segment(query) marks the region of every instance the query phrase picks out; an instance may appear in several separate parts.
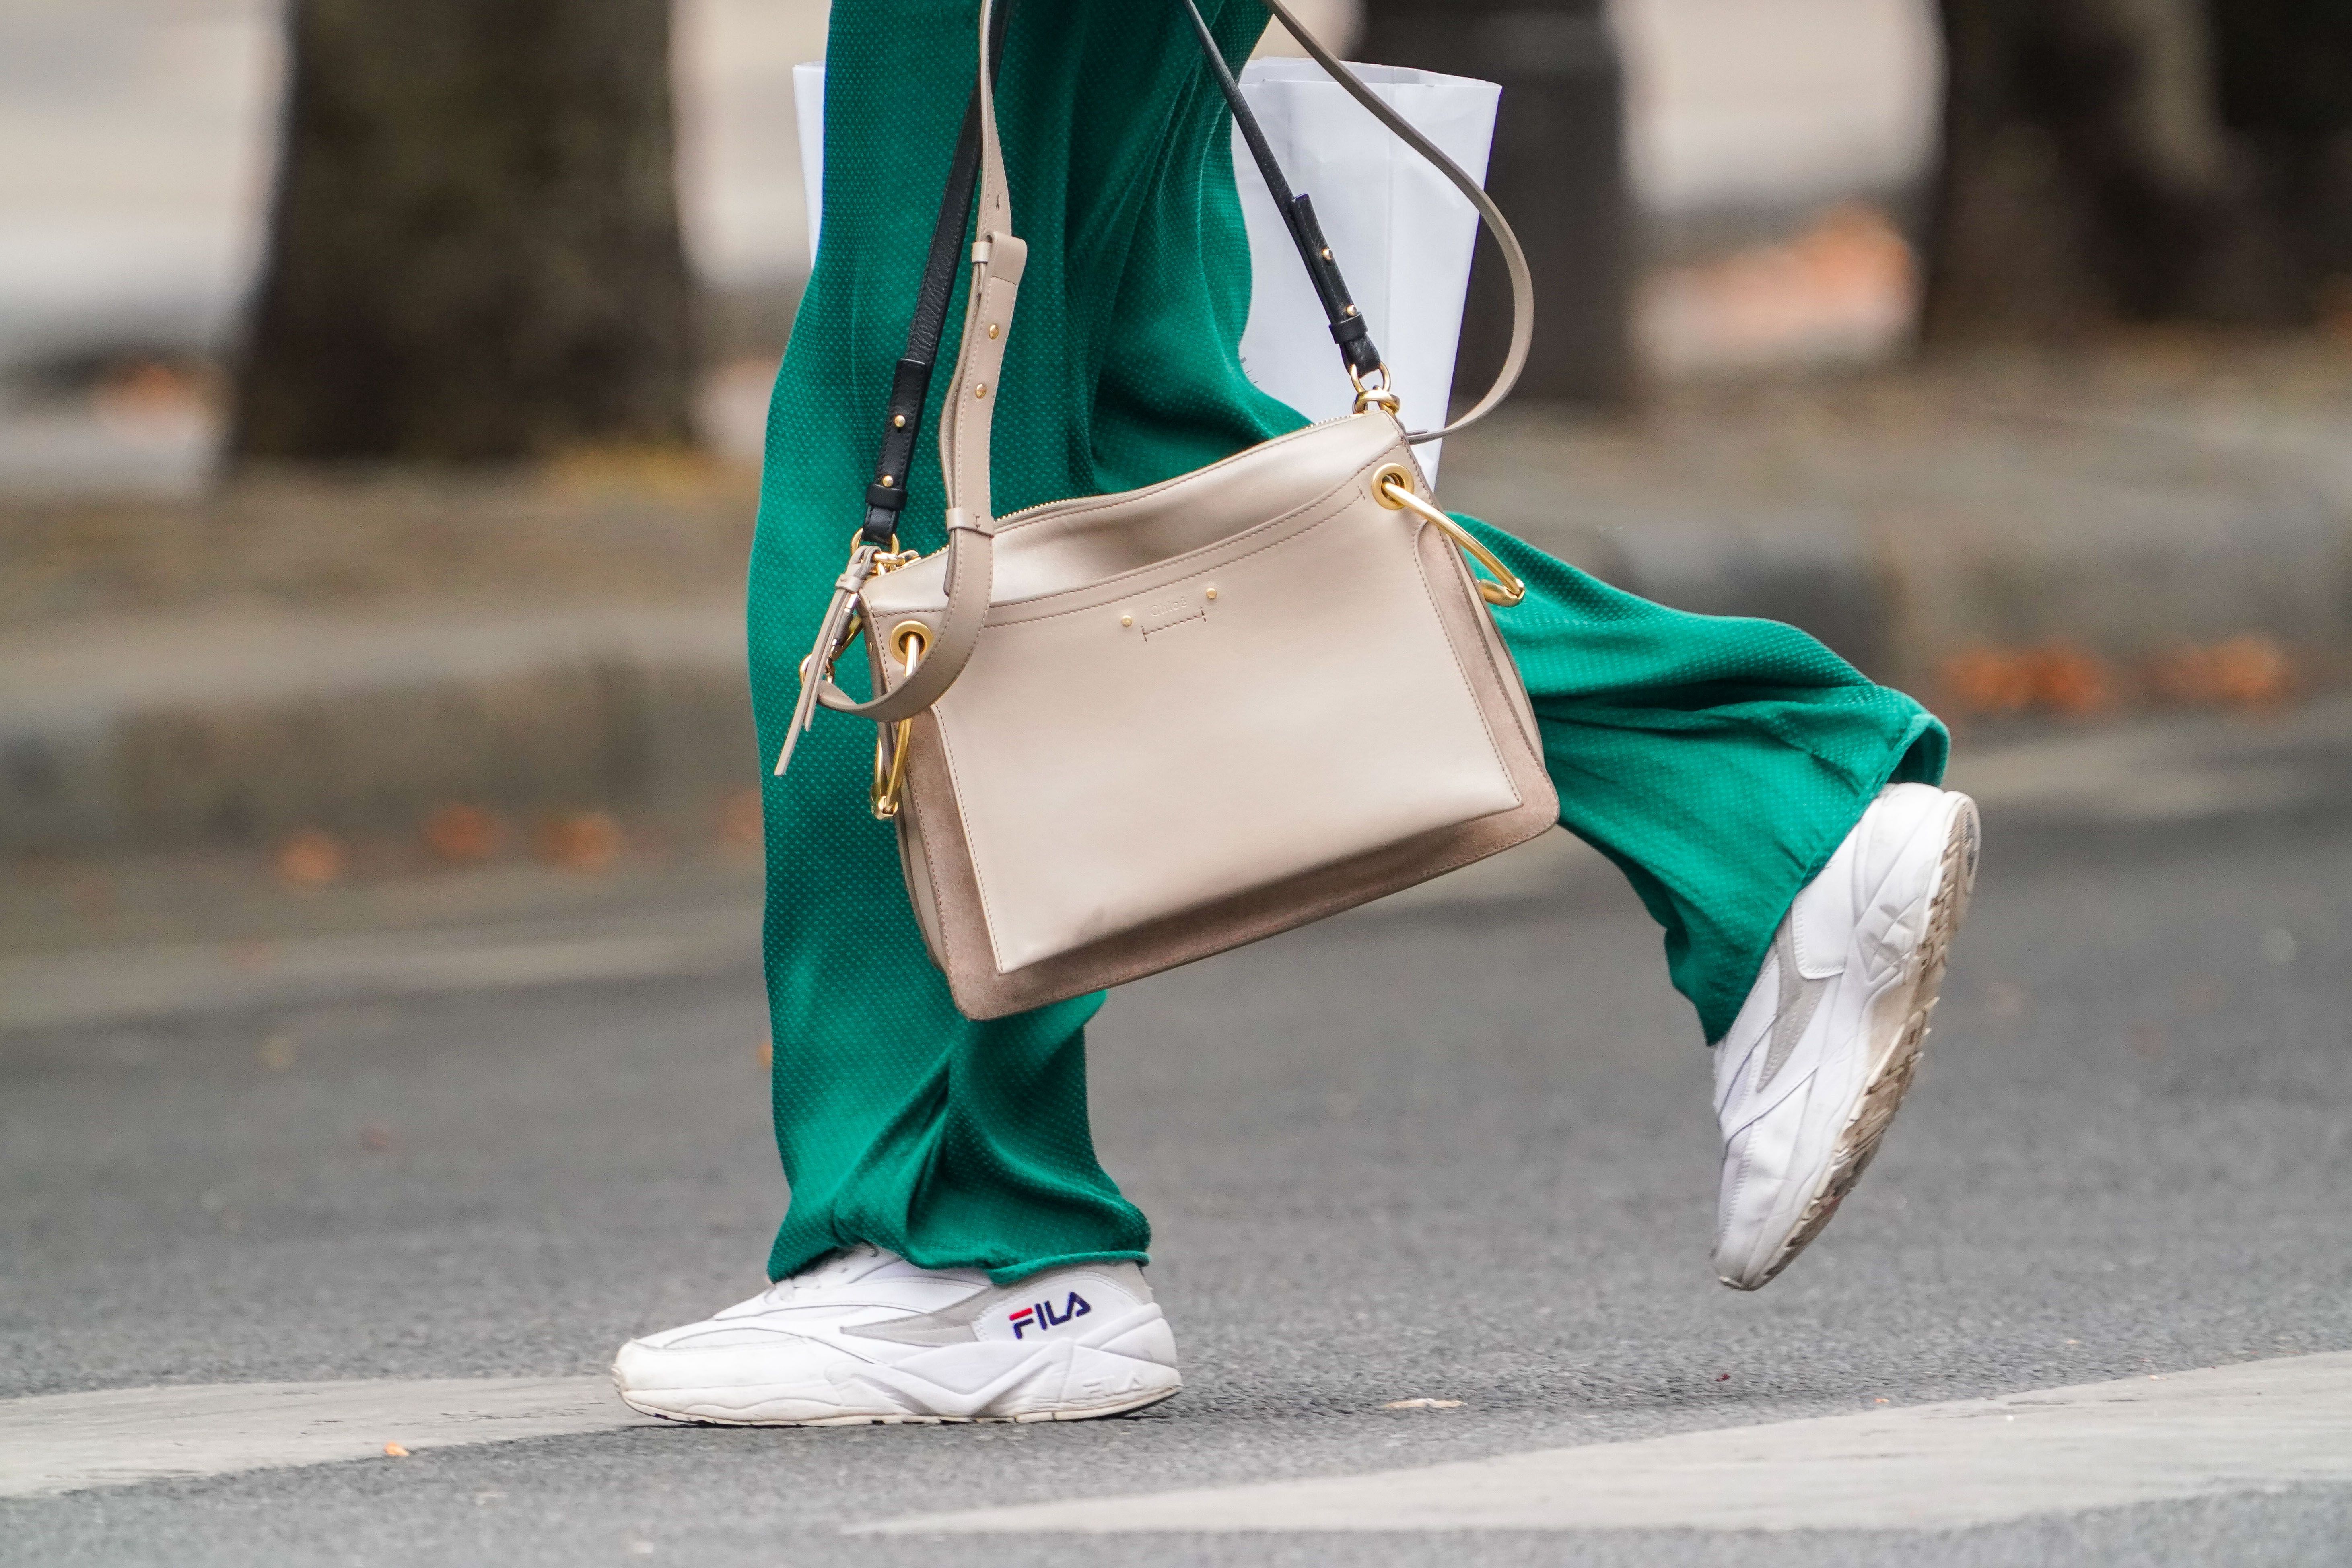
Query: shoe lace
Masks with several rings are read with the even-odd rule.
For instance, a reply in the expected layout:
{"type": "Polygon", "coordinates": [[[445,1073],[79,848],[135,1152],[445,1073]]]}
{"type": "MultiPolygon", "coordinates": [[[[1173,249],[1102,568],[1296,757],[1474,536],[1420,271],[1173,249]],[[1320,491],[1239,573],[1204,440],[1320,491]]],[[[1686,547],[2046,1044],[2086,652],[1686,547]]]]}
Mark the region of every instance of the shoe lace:
{"type": "Polygon", "coordinates": [[[757,1300],[761,1305],[772,1306],[789,1302],[794,1298],[841,1284],[870,1264],[877,1249],[863,1244],[841,1253],[835,1254],[798,1273],[775,1281],[757,1300]]]}

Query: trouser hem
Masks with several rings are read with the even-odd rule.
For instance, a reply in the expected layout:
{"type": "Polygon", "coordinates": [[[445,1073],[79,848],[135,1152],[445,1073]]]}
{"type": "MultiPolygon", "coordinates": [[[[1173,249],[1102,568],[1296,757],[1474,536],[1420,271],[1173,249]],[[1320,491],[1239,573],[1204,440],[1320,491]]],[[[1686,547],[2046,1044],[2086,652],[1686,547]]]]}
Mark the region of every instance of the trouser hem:
{"type": "MultiPolygon", "coordinates": [[[[1920,782],[1940,786],[1948,756],[1948,731],[1936,716],[1923,710],[1914,717],[1898,744],[1889,747],[1886,765],[1873,782],[1858,793],[1858,804],[1850,819],[1819,848],[1772,917],[1745,953],[1739,972],[1745,977],[1737,993],[1739,1003],[1754,986],[1770,950],[1772,940],[1799,894],[1822,870],[1881,792],[1894,782],[1920,782]]],[[[1738,1017],[1738,1003],[1735,1003],[1706,1037],[1709,1049],[1719,1042],[1738,1017]]]]}

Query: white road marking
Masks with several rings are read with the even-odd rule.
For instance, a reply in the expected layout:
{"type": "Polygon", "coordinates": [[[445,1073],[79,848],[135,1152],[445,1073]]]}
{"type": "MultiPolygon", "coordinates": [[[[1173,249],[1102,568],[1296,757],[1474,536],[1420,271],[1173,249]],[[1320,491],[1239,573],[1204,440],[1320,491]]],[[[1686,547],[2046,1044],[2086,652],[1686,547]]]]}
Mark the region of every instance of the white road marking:
{"type": "Polygon", "coordinates": [[[0,1497],[41,1497],[100,1487],[362,1458],[384,1459],[387,1443],[410,1450],[610,1430],[650,1422],[620,1404],[607,1377],[512,1378],[256,1384],[139,1388],[38,1396],[0,1402],[0,1497]]]}
{"type": "Polygon", "coordinates": [[[2296,1357],[2006,1396],[1534,1452],[1412,1469],[930,1514],[852,1527],[852,1533],[1366,1531],[1630,1529],[1788,1530],[1963,1528],[2044,1514],[2313,1483],[2352,1483],[2352,1352],[2296,1357]]]}

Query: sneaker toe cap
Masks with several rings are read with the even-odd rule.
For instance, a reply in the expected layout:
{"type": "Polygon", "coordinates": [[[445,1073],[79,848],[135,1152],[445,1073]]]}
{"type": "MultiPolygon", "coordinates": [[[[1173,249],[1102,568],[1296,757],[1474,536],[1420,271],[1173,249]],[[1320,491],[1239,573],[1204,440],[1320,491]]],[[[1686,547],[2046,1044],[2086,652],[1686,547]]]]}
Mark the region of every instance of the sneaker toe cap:
{"type": "Polygon", "coordinates": [[[1727,1146],[1720,1178],[1715,1265],[1718,1277],[1735,1288],[1752,1289],[1764,1282],[1765,1273],[1791,1229],[1810,1183],[1800,1180],[1796,1131],[1799,1108],[1788,1107],[1740,1131],[1727,1146]]]}
{"type": "Polygon", "coordinates": [[[663,1335],[630,1341],[619,1349],[612,1369],[616,1386],[628,1393],[827,1382],[831,1367],[852,1359],[796,1336],[771,1335],[757,1342],[709,1343],[690,1340],[678,1343],[663,1335]]]}

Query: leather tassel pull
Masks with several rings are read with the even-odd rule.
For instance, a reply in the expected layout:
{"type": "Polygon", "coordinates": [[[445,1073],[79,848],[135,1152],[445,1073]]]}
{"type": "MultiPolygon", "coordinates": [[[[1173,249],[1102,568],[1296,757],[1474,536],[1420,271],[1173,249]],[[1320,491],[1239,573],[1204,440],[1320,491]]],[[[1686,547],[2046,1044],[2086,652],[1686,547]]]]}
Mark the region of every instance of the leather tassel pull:
{"type": "Polygon", "coordinates": [[[801,736],[812,727],[821,689],[826,681],[843,634],[865,584],[873,574],[877,546],[860,543],[836,582],[809,658],[802,664],[800,696],[772,773],[783,777],[801,736]]]}

